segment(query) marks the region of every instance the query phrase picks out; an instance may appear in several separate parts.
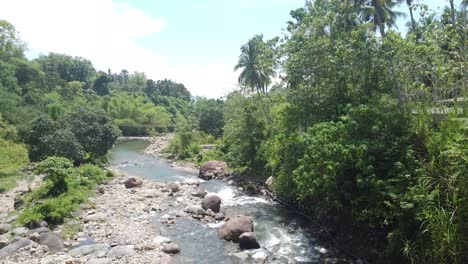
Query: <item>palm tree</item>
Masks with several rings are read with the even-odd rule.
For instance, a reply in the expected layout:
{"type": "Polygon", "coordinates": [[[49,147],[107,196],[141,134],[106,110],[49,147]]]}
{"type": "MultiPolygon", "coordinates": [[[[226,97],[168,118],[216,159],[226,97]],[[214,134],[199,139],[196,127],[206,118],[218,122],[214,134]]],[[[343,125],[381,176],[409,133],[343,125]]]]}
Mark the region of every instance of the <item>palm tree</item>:
{"type": "Polygon", "coordinates": [[[238,79],[240,85],[245,88],[249,88],[253,91],[256,91],[259,95],[260,102],[262,106],[267,122],[271,125],[271,118],[267,107],[262,98],[262,95],[268,96],[267,88],[270,83],[271,85],[271,77],[275,77],[274,65],[273,60],[269,59],[266,53],[268,47],[263,40],[263,35],[256,35],[241,47],[241,53],[237,64],[234,68],[235,71],[242,69],[238,79]]]}
{"type": "Polygon", "coordinates": [[[361,9],[361,16],[364,21],[370,21],[374,23],[377,29],[378,28],[380,32],[382,38],[386,36],[385,29],[386,24],[389,28],[395,26],[396,26],[396,21],[397,17],[406,15],[404,13],[394,10],[399,1],[389,0],[368,0],[365,4],[361,9]]]}
{"type": "Polygon", "coordinates": [[[239,60],[234,69],[235,70],[243,69],[238,77],[238,81],[241,86],[250,88],[260,94],[260,93],[267,94],[267,88],[271,81],[271,77],[275,77],[275,72],[273,68],[273,64],[271,63],[265,58],[263,53],[265,46],[262,35],[256,35],[241,47],[241,55],[239,56],[239,60]]]}

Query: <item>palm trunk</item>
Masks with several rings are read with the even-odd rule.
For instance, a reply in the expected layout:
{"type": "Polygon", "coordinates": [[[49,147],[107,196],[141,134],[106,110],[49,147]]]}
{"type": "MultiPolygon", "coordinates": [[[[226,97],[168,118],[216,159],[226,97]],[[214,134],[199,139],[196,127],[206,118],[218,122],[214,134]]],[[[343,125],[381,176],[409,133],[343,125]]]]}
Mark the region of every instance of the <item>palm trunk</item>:
{"type": "Polygon", "coordinates": [[[451,11],[451,16],[452,24],[455,24],[455,13],[454,0],[449,0],[451,11]]]}
{"type": "MultiPolygon", "coordinates": [[[[262,109],[268,125],[270,125],[272,124],[272,120],[270,115],[269,112],[268,106],[266,105],[264,100],[263,99],[263,93],[256,93],[258,94],[260,103],[262,107],[262,109]]],[[[266,96],[266,93],[265,94],[266,96]]]]}
{"type": "Polygon", "coordinates": [[[414,33],[416,30],[416,23],[414,19],[414,16],[412,10],[411,5],[408,5],[410,15],[411,19],[412,27],[414,33]]]}

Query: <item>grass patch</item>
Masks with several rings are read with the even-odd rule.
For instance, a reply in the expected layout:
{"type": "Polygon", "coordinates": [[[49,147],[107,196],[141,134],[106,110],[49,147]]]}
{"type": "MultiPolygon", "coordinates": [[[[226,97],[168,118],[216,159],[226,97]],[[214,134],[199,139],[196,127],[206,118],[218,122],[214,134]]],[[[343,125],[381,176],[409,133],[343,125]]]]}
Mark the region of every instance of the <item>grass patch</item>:
{"type": "Polygon", "coordinates": [[[11,174],[0,174],[0,193],[6,192],[16,187],[16,183],[17,181],[25,178],[25,175],[24,175],[20,173],[13,173],[11,174]]]}
{"type": "Polygon", "coordinates": [[[26,196],[25,201],[26,207],[21,213],[17,221],[20,225],[34,227],[43,220],[52,225],[62,224],[65,218],[72,218],[72,212],[78,209],[90,196],[97,185],[104,183],[113,178],[113,174],[95,165],[86,164],[79,167],[73,167],[72,162],[64,158],[50,157],[41,163],[39,167],[39,172],[45,174],[46,178],[41,186],[26,196]]]}

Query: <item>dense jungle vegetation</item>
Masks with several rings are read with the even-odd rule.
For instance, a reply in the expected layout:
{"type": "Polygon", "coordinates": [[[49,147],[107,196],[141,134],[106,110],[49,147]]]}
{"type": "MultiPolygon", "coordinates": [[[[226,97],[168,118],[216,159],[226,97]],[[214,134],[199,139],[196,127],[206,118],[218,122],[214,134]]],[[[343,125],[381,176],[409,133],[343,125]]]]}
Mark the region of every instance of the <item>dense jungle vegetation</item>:
{"type": "Polygon", "coordinates": [[[346,244],[353,244],[353,250],[375,263],[468,263],[468,96],[466,66],[466,0],[458,7],[450,0],[448,7],[435,13],[417,1],[372,0],[316,0],[307,2],[303,8],[292,11],[284,35],[269,40],[256,34],[243,45],[235,70],[239,70],[239,90],[231,93],[221,100],[193,98],[183,85],[169,80],[152,81],[142,73],[123,70],[119,73],[96,71],[91,62],[83,58],[51,53],[32,60],[25,59],[25,47],[12,25],[5,21],[0,23],[0,188],[18,177],[18,171],[29,161],[42,161],[38,169],[50,177],[48,183],[24,201],[29,205],[20,220],[27,224],[44,218],[58,222],[65,213],[54,208],[70,208],[85,196],[78,194],[105,180],[105,174],[92,164],[101,164],[106,153],[119,135],[152,135],[158,132],[177,131],[169,149],[176,158],[200,162],[212,159],[225,160],[235,172],[256,179],[274,177],[273,190],[283,199],[293,204],[327,227],[346,244]],[[408,5],[408,33],[403,34],[395,29],[396,18],[402,15],[394,7],[401,2],[408,5]],[[201,144],[215,144],[214,150],[202,151],[201,144]],[[35,206],[34,199],[47,201],[35,206]],[[416,11],[421,15],[417,21],[413,15],[416,11]]]}

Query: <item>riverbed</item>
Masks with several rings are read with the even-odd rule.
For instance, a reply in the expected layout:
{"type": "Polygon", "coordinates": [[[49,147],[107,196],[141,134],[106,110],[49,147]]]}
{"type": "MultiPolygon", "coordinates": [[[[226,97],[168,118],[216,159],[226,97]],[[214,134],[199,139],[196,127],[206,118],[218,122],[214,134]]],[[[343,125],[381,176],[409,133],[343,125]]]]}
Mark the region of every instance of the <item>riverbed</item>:
{"type": "MultiPolygon", "coordinates": [[[[241,191],[221,180],[202,181],[195,174],[172,167],[167,161],[150,157],[143,153],[149,142],[141,140],[127,140],[118,143],[109,155],[109,161],[111,166],[130,175],[136,175],[149,180],[165,183],[195,179],[200,180],[200,186],[204,188],[209,192],[216,193],[222,200],[222,210],[228,215],[244,214],[254,218],[254,229],[261,247],[260,249],[248,250],[243,253],[248,259],[240,259],[237,255],[239,251],[236,244],[224,241],[217,236],[217,230],[224,222],[205,224],[189,217],[180,219],[173,225],[169,227],[159,226],[161,235],[169,237],[175,241],[180,247],[180,253],[173,256],[172,263],[322,263],[329,250],[305,230],[306,220],[263,196],[248,196],[241,191]]],[[[168,210],[156,216],[153,220],[155,225],[159,225],[162,215],[175,214],[183,209],[172,205],[168,210]]]]}

